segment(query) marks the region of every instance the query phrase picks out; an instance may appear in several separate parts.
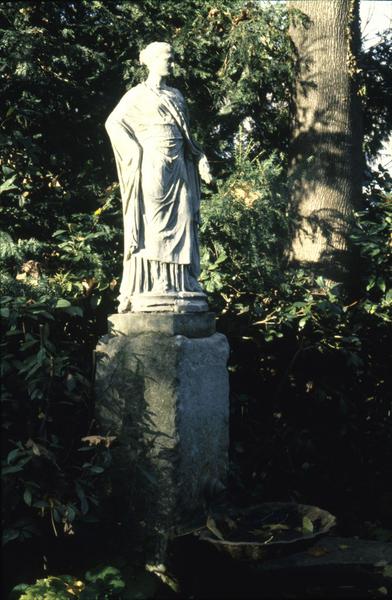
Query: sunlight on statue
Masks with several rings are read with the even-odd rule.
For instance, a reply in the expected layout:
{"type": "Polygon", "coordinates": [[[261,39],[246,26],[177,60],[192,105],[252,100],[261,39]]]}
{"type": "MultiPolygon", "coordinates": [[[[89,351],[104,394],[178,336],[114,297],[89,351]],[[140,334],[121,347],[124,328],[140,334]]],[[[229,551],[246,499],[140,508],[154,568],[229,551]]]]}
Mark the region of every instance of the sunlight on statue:
{"type": "Polygon", "coordinates": [[[187,112],[184,99],[180,91],[167,85],[166,78],[170,73],[173,60],[172,47],[167,43],[153,42],[140,52],[140,62],[148,67],[149,74],[145,81],[127,91],[107,120],[106,125],[115,156],[123,204],[124,234],[124,252],[123,273],[119,299],[119,312],[136,311],[161,311],[190,312],[207,310],[206,297],[198,281],[200,264],[197,227],[199,220],[200,194],[200,178],[207,183],[212,182],[207,158],[190,136],[187,112]]]}

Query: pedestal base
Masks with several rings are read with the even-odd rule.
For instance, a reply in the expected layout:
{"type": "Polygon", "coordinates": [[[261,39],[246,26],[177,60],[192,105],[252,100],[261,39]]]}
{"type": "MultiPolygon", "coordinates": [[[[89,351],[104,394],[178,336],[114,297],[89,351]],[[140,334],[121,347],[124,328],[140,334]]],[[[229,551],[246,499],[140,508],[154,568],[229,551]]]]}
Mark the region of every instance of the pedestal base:
{"type": "Polygon", "coordinates": [[[182,313],[205,312],[208,310],[207,298],[205,294],[201,292],[182,292],[158,294],[154,292],[146,292],[146,293],[135,295],[131,297],[131,306],[132,312],[167,312],[182,313]]]}
{"type": "Polygon", "coordinates": [[[182,335],[186,337],[193,338],[209,337],[216,332],[215,321],[215,314],[211,312],[178,314],[176,313],[155,313],[151,312],[139,313],[128,312],[123,314],[113,314],[108,317],[108,329],[110,334],[115,335],[128,335],[132,337],[139,334],[154,333],[172,336],[177,335],[182,335]]]}
{"type": "Polygon", "coordinates": [[[210,313],[187,315],[126,313],[109,317],[110,334],[101,339],[97,347],[98,355],[96,378],[96,414],[104,433],[117,437],[116,462],[118,477],[118,493],[123,495],[124,500],[131,499],[140,521],[147,523],[156,531],[168,533],[185,524],[204,506],[206,491],[222,489],[225,482],[228,468],[228,448],[229,394],[227,364],[229,349],[225,335],[214,333],[214,316],[210,313]]]}

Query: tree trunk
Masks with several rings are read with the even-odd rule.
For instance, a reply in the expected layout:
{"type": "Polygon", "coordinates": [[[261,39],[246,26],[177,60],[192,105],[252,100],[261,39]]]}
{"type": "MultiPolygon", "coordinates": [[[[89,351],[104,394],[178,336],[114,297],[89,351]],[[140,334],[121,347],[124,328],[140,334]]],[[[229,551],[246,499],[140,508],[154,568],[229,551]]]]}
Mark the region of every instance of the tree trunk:
{"type": "Polygon", "coordinates": [[[298,9],[310,19],[308,25],[291,26],[290,34],[298,55],[299,68],[294,105],[294,118],[290,160],[291,196],[296,222],[292,243],[291,256],[294,262],[334,281],[347,277],[347,271],[350,267],[347,237],[355,208],[360,203],[362,175],[362,134],[360,100],[358,96],[356,83],[358,71],[356,57],[360,42],[359,23],[359,0],[291,0],[288,6],[298,9]]]}

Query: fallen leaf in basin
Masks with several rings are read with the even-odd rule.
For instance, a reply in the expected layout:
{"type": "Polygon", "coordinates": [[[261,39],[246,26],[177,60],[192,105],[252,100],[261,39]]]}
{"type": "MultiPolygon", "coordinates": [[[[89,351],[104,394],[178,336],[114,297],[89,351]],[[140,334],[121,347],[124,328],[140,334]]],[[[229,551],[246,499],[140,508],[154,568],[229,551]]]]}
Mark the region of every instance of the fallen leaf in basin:
{"type": "Polygon", "coordinates": [[[291,528],[287,525],[282,523],[272,523],[274,524],[263,525],[263,529],[267,529],[271,531],[289,530],[291,528]]]}
{"type": "Polygon", "coordinates": [[[225,521],[229,528],[231,529],[235,529],[237,528],[237,524],[234,520],[229,517],[225,517],[225,521]]]}
{"type": "Polygon", "coordinates": [[[209,530],[220,540],[224,540],[224,537],[218,528],[216,524],[214,519],[210,516],[208,516],[206,525],[209,530]]]}
{"type": "Polygon", "coordinates": [[[326,555],[330,553],[330,551],[324,547],[318,546],[314,547],[313,547],[308,550],[307,553],[308,554],[314,557],[321,557],[326,555]]]}
{"type": "Polygon", "coordinates": [[[314,529],[314,527],[313,522],[308,518],[310,517],[304,516],[302,520],[302,531],[304,534],[308,534],[313,533],[314,529]]]}

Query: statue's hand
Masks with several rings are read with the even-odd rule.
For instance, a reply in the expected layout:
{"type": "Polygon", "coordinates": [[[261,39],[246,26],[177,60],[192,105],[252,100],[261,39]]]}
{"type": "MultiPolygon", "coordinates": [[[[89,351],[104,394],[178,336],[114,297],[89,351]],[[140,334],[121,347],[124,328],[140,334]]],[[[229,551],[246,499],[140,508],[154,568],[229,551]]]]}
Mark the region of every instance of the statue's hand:
{"type": "Polygon", "coordinates": [[[199,160],[198,164],[198,168],[200,176],[203,181],[208,184],[212,182],[212,176],[210,171],[210,167],[207,159],[205,155],[203,154],[199,160]]]}

